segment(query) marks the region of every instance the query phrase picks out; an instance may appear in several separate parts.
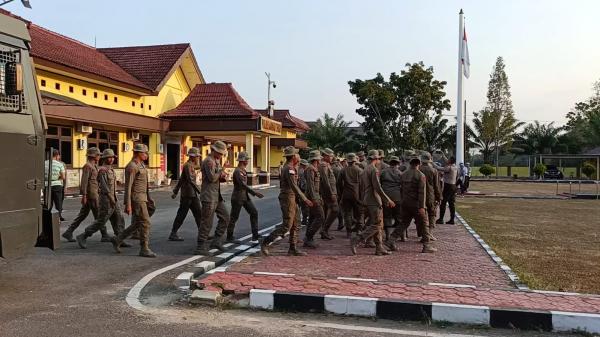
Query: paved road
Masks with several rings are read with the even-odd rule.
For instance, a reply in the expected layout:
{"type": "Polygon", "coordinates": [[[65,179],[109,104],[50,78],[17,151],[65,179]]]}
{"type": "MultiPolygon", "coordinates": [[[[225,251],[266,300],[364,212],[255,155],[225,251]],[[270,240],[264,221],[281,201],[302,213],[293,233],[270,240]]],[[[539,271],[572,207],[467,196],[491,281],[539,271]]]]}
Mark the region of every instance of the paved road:
{"type": "MultiPolygon", "coordinates": [[[[181,231],[187,241],[181,242],[166,241],[177,206],[177,201],[170,199],[169,192],[153,192],[159,208],[153,219],[151,246],[160,256],[155,259],[139,258],[137,247],[126,249],[122,255],[114,254],[110,244],[99,242],[99,235],[89,238],[88,250],[82,250],[72,243],[66,243],[56,252],[38,248],[32,255],[11,261],[0,260],[0,337],[25,336],[214,336],[258,336],[305,335],[329,337],[346,336],[478,336],[547,336],[547,333],[523,333],[508,331],[432,326],[425,323],[402,323],[353,318],[342,318],[323,315],[304,315],[255,312],[233,309],[227,310],[197,307],[191,307],[181,300],[181,295],[172,285],[173,277],[186,268],[174,269],[155,278],[142,292],[142,301],[146,306],[146,311],[139,311],[128,306],[124,299],[130,288],[148,273],[189,257],[195,247],[195,226],[190,214],[181,231]]],[[[255,201],[261,215],[260,222],[262,229],[280,221],[280,213],[277,203],[277,189],[264,189],[265,199],[255,201]]],[[[67,219],[72,219],[77,211],[80,199],[68,199],[65,204],[67,219]]],[[[249,233],[248,215],[243,214],[236,234],[241,236],[249,233]]]]}

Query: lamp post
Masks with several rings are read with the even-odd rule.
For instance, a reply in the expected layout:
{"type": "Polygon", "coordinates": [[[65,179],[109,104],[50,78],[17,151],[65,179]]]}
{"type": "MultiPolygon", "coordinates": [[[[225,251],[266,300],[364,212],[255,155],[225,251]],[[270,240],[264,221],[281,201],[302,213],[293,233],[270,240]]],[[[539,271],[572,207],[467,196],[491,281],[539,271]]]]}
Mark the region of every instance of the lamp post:
{"type": "Polygon", "coordinates": [[[271,86],[276,89],[276,85],[275,81],[272,81],[270,75],[270,73],[266,72],[265,73],[266,77],[267,75],[268,83],[268,101],[267,112],[269,117],[271,117],[273,112],[274,103],[275,102],[271,100],[271,86]]]}

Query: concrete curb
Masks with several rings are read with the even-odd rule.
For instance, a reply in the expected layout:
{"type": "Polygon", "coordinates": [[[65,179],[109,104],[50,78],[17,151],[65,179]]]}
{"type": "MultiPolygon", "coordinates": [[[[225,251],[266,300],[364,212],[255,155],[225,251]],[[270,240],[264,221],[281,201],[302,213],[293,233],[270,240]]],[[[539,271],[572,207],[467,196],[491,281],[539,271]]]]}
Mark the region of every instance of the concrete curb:
{"type": "Polygon", "coordinates": [[[545,311],[535,311],[454,304],[392,300],[363,297],[297,293],[291,292],[278,292],[273,290],[251,289],[249,307],[256,309],[274,311],[318,313],[331,313],[341,315],[368,317],[374,317],[393,320],[406,320],[450,322],[454,323],[484,325],[497,328],[553,331],[560,332],[583,331],[590,333],[600,333],[600,315],[580,313],[545,311]]]}

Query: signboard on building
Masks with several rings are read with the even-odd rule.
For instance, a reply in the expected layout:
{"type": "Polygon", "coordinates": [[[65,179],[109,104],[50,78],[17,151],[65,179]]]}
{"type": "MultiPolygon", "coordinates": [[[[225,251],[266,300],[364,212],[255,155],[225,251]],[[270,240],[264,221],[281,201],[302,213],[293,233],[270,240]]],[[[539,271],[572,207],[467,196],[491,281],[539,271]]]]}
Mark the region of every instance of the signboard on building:
{"type": "Polygon", "coordinates": [[[282,131],[282,124],[279,122],[268,118],[261,115],[260,120],[260,131],[271,134],[276,135],[280,135],[282,131]]]}

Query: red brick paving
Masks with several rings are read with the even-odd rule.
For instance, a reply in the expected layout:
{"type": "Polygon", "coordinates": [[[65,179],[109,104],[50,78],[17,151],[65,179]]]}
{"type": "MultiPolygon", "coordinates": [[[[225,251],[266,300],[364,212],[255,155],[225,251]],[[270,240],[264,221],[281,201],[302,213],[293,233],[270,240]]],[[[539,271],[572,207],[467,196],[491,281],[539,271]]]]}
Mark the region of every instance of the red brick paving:
{"type": "Polygon", "coordinates": [[[588,295],[564,295],[540,293],[505,289],[456,288],[418,284],[411,284],[395,282],[378,282],[350,281],[324,278],[300,276],[284,276],[256,275],[234,272],[214,273],[198,281],[199,287],[215,290],[221,288],[225,294],[248,294],[251,289],[265,289],[279,291],[329,295],[338,295],[368,297],[411,301],[432,302],[487,306],[494,308],[511,308],[537,310],[593,313],[600,314],[600,296],[588,295]]]}
{"type": "Polygon", "coordinates": [[[515,288],[511,281],[462,225],[439,225],[433,233],[438,239],[435,244],[439,251],[434,254],[420,254],[422,245],[417,242],[414,225],[411,229],[409,241],[404,243],[398,242],[399,251],[387,256],[374,256],[374,248],[360,248],[357,257],[350,254],[349,241],[342,232],[332,232],[337,238],[332,241],[316,240],[320,246],[317,250],[305,250],[310,255],[306,257],[290,257],[286,254],[288,249],[287,238],[271,246],[272,256],[266,257],[261,256],[251,257],[232,266],[227,270],[244,273],[260,271],[332,278],[342,277],[365,278],[381,281],[416,283],[442,283],[463,284],[496,288],[515,288]]]}

